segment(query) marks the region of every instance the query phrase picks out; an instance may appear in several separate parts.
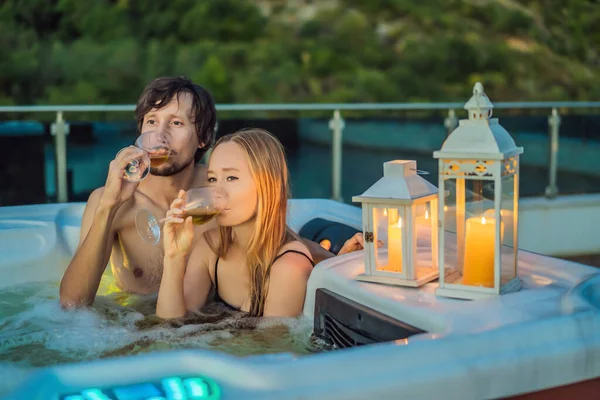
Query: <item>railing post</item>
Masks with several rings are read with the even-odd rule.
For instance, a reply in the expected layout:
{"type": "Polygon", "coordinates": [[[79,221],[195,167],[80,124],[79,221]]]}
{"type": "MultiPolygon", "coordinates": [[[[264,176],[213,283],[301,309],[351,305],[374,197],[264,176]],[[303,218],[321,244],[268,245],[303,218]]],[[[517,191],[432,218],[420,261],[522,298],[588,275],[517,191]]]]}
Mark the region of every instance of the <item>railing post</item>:
{"type": "Polygon", "coordinates": [[[557,178],[558,150],[559,150],[559,130],[561,119],[556,108],[552,108],[552,115],[548,117],[549,131],[549,183],[545,191],[546,198],[554,198],[558,195],[557,178]]]}
{"type": "Polygon", "coordinates": [[[339,110],[335,110],[332,118],[329,122],[329,127],[332,131],[332,198],[337,201],[343,202],[342,193],[342,153],[343,131],[345,124],[344,120],[342,118],[339,110]]]}
{"type": "Polygon", "coordinates": [[[66,137],[69,132],[69,125],[64,121],[62,110],[57,112],[56,122],[51,125],[51,133],[54,137],[55,157],[56,186],[57,202],[68,202],[67,173],[67,148],[66,137]]]}
{"type": "Polygon", "coordinates": [[[454,109],[450,109],[448,112],[448,116],[446,117],[444,121],[444,125],[447,131],[447,135],[448,137],[457,126],[458,124],[458,120],[455,113],[454,109]]]}

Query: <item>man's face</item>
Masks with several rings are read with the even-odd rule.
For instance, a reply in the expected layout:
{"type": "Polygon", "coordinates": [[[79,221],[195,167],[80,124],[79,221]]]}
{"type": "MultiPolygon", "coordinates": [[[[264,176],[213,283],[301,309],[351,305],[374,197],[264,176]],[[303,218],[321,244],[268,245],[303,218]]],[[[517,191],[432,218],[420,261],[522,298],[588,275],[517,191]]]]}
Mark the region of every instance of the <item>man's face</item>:
{"type": "Polygon", "coordinates": [[[144,117],[143,123],[141,129],[142,133],[154,131],[165,137],[171,147],[171,153],[166,163],[157,168],[151,168],[150,173],[157,176],[170,176],[178,173],[194,162],[194,155],[198,147],[202,147],[204,144],[199,143],[198,137],[196,133],[196,127],[192,115],[192,96],[188,93],[183,93],[175,97],[164,107],[150,110],[144,117]]]}

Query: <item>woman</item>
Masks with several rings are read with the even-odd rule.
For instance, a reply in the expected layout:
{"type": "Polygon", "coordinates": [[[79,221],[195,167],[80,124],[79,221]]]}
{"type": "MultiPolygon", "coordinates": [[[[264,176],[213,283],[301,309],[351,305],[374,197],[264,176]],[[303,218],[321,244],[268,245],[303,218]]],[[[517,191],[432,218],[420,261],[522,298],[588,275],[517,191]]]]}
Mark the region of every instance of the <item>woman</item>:
{"type": "Polygon", "coordinates": [[[287,202],[289,196],[288,171],[283,148],[277,139],[265,130],[247,129],[221,138],[216,144],[209,161],[208,170],[209,185],[217,187],[225,192],[226,204],[216,218],[219,226],[194,239],[194,231],[190,216],[185,221],[180,217],[185,200],[183,190],[173,203],[167,215],[174,216],[164,225],[164,268],[158,296],[157,315],[162,318],[183,317],[187,310],[194,311],[204,307],[213,285],[216,300],[255,316],[297,316],[302,312],[307,282],[314,265],[308,250],[286,224],[287,202]]]}

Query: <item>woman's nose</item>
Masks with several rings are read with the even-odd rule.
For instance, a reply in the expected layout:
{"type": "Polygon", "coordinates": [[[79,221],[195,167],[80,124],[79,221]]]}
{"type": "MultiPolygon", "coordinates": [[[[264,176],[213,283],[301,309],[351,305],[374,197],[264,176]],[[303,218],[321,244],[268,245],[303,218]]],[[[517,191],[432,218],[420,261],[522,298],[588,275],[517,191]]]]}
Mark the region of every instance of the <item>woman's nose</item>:
{"type": "Polygon", "coordinates": [[[223,209],[226,208],[227,204],[228,196],[227,191],[225,190],[217,183],[213,188],[213,200],[215,208],[219,209],[223,209]]]}

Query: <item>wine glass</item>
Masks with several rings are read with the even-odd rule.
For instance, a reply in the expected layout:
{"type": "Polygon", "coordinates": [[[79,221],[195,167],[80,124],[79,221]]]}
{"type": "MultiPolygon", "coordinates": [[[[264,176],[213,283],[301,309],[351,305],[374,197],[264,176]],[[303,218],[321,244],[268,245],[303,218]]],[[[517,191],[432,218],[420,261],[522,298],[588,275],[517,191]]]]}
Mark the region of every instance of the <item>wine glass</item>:
{"type": "MultiPolygon", "coordinates": [[[[168,159],[171,153],[169,144],[165,137],[156,131],[152,131],[141,134],[137,139],[134,146],[141,149],[142,153],[131,161],[127,166],[123,175],[123,179],[130,182],[137,182],[143,180],[148,174],[151,168],[157,168],[164,164],[168,159]]],[[[123,148],[119,153],[124,150],[123,148]]]]}
{"type": "MultiPolygon", "coordinates": [[[[182,208],[183,212],[182,218],[184,219],[191,216],[193,225],[201,225],[207,223],[219,213],[224,207],[226,198],[225,192],[217,187],[199,187],[186,191],[185,202],[182,208]]],[[[135,221],[136,229],[141,238],[148,244],[155,245],[159,242],[161,235],[160,228],[163,223],[173,217],[166,217],[159,220],[147,209],[142,209],[136,214],[135,221]]]]}

